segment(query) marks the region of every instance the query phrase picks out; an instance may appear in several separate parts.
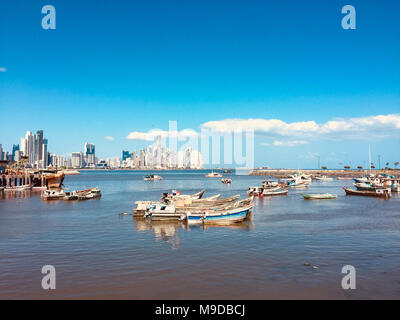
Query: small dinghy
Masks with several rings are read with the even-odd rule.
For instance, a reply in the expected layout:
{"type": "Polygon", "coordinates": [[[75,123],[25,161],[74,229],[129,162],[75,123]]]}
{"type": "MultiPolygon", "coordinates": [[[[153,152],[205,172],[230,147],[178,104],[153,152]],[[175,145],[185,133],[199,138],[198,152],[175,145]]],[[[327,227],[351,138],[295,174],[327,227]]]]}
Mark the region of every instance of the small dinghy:
{"type": "Polygon", "coordinates": [[[330,193],[326,193],[324,194],[302,194],[305,200],[318,200],[333,199],[337,199],[337,195],[329,194],[330,193]]]}

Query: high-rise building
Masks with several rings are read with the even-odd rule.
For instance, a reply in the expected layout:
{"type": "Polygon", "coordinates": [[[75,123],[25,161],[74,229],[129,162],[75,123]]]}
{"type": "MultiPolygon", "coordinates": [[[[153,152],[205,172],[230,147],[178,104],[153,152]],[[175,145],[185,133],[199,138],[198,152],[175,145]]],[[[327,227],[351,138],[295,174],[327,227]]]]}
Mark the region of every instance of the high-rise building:
{"type": "Polygon", "coordinates": [[[71,164],[73,168],[82,168],[83,164],[83,153],[81,152],[73,152],[71,158],[71,164]]]}
{"type": "Polygon", "coordinates": [[[37,147],[36,152],[37,152],[36,157],[37,155],[37,161],[43,160],[43,130],[38,130],[36,134],[37,147]]]}
{"type": "Polygon", "coordinates": [[[130,155],[129,151],[127,151],[123,150],[122,153],[122,161],[124,161],[129,158],[131,158],[131,153],[130,155]]]}
{"type": "Polygon", "coordinates": [[[47,168],[48,164],[49,166],[48,159],[48,150],[47,152],[48,141],[47,139],[43,139],[42,150],[42,157],[41,155],[42,160],[40,160],[42,163],[42,168],[47,168]]]}
{"type": "Polygon", "coordinates": [[[94,167],[96,163],[95,150],[95,145],[91,143],[85,143],[85,153],[86,165],[89,166],[94,167]]]}
{"type": "Polygon", "coordinates": [[[15,159],[15,155],[16,151],[19,151],[20,149],[18,144],[16,145],[13,144],[12,153],[12,161],[16,161],[15,159]]]}
{"type": "Polygon", "coordinates": [[[0,160],[3,160],[3,151],[2,144],[0,144],[0,160]]]}

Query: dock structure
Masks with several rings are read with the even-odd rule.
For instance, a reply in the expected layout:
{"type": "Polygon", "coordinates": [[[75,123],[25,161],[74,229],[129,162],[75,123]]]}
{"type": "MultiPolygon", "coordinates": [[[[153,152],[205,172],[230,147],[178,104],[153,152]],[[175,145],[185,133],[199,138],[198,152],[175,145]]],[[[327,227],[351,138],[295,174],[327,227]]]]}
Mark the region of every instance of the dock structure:
{"type": "Polygon", "coordinates": [[[19,174],[4,174],[0,175],[0,187],[12,187],[28,185],[32,185],[33,181],[33,175],[28,173],[23,173],[19,174]]]}

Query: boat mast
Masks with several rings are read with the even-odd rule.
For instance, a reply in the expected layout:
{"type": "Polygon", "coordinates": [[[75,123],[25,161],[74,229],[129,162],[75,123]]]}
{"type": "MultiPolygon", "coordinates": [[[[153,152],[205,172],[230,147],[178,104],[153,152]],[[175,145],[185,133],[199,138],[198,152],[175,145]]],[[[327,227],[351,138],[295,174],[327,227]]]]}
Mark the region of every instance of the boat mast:
{"type": "Polygon", "coordinates": [[[369,146],[369,171],[371,171],[371,152],[370,143],[369,146]]]}

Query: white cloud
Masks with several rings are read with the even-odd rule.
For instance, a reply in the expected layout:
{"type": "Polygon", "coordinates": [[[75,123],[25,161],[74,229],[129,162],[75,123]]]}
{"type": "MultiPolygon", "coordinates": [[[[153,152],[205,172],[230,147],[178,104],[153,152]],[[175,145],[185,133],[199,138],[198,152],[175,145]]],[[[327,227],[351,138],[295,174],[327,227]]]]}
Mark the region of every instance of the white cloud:
{"type": "Polygon", "coordinates": [[[0,67],[0,72],[5,72],[8,70],[4,67],[0,67]]]}
{"type": "Polygon", "coordinates": [[[185,139],[198,137],[199,135],[197,132],[191,129],[186,129],[179,131],[167,131],[158,129],[154,129],[148,132],[140,132],[136,131],[129,133],[127,137],[126,138],[130,140],[135,140],[154,141],[157,136],[161,136],[163,138],[176,138],[181,140],[185,140],[185,139]]]}
{"type": "Polygon", "coordinates": [[[219,121],[212,121],[205,123],[200,127],[221,133],[230,132],[237,130],[253,130],[257,134],[269,138],[276,139],[277,144],[282,143],[282,145],[289,141],[301,141],[317,139],[332,139],[341,140],[345,139],[352,140],[377,140],[388,137],[398,137],[400,133],[400,115],[394,114],[381,115],[365,117],[334,120],[319,124],[312,120],[307,121],[287,123],[278,119],[227,119],[219,121]]]}
{"type": "Polygon", "coordinates": [[[105,139],[109,141],[114,141],[114,137],[108,136],[106,136],[105,139]]]}
{"type": "Polygon", "coordinates": [[[297,140],[285,141],[276,140],[272,142],[274,143],[262,143],[260,144],[264,146],[268,146],[287,147],[294,147],[298,145],[303,145],[308,144],[308,141],[301,140],[297,140]]]}

